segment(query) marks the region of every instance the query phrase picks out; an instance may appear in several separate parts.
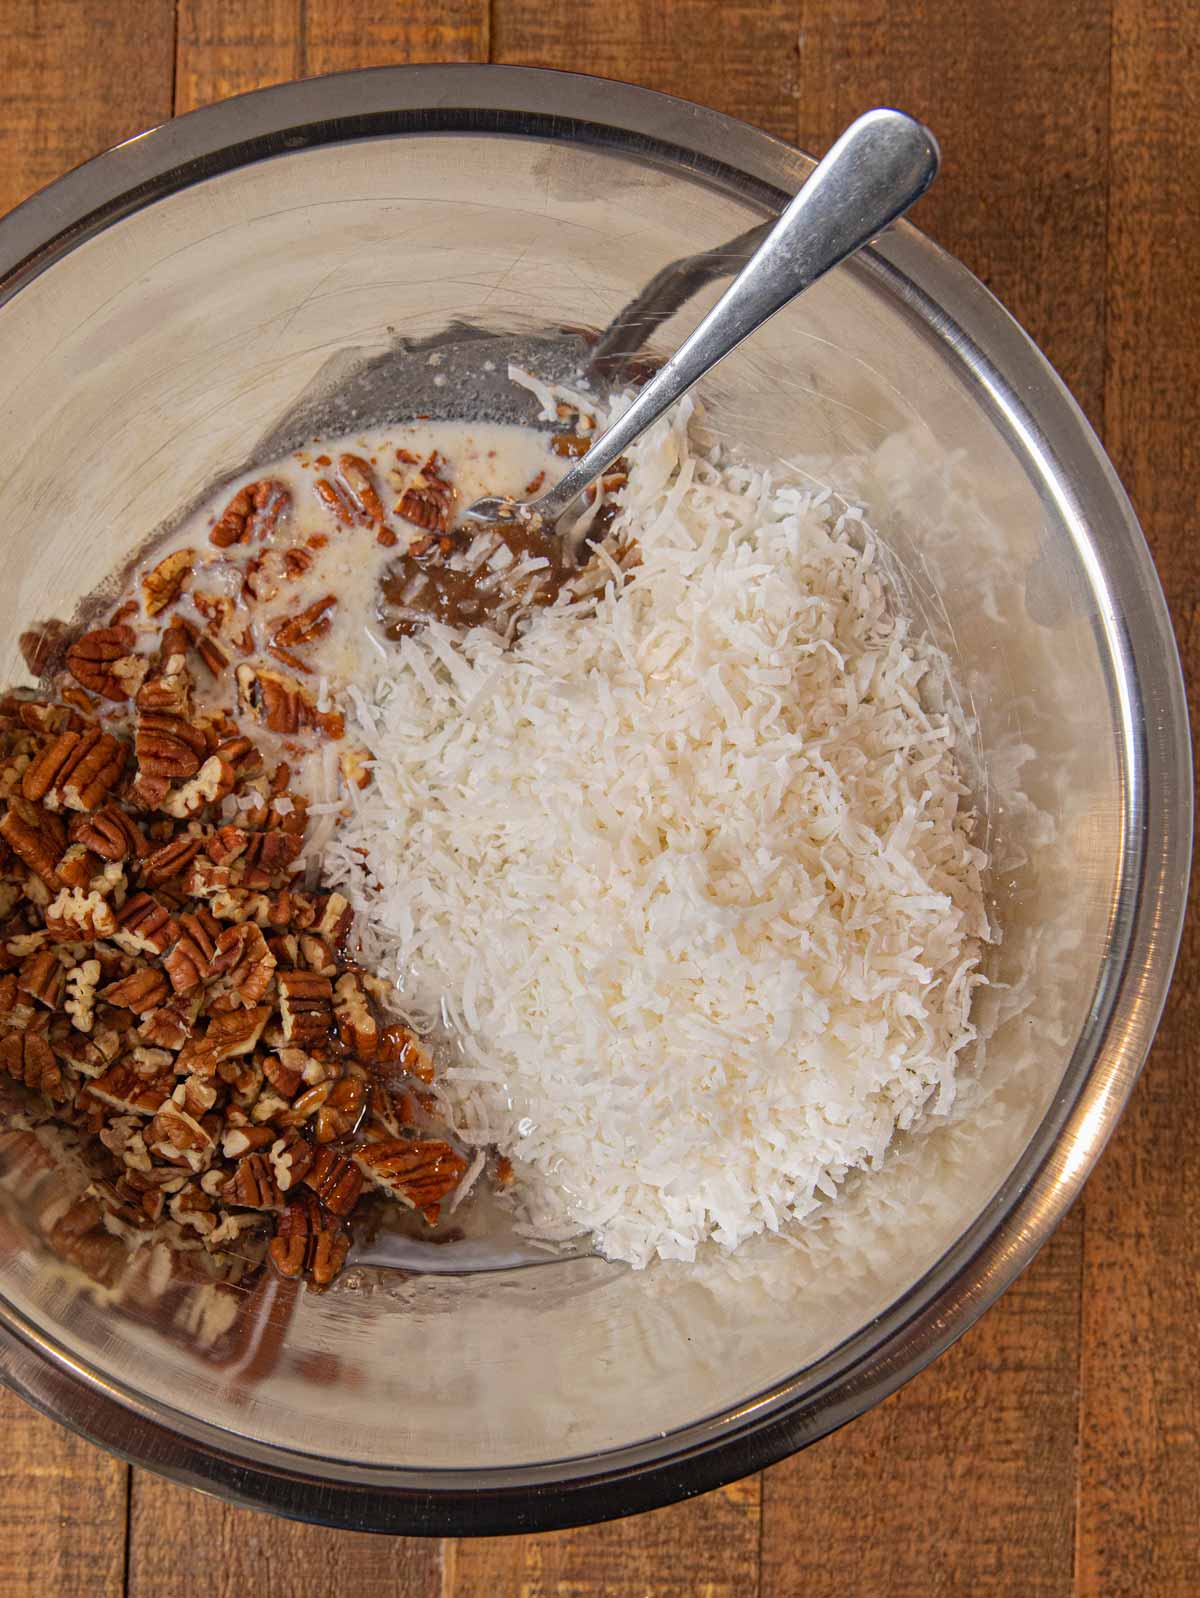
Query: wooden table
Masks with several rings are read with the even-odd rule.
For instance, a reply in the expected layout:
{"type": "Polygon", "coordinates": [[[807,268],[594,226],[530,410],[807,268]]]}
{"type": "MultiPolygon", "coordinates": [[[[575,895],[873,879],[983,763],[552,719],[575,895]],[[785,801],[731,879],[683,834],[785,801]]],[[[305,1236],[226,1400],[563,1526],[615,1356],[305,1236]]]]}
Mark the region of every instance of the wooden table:
{"type": "MultiPolygon", "coordinates": [[[[430,1542],[329,1533],[233,1509],[116,1462],[3,1396],[0,1598],[21,1594],[244,1595],[404,1594],[406,1598],[574,1598],[976,1594],[1175,1595],[1200,1591],[1200,1269],[1197,1003],[1200,954],[1194,917],[1163,1028],[1132,1107],[1076,1209],[1022,1280],[955,1348],[882,1407],[792,1461],[691,1503],[605,1527],[495,1541],[430,1542]]],[[[916,218],[992,287],[1056,363],[1102,436],[1144,520],[1189,663],[1200,667],[1200,548],[1196,536],[1200,367],[1200,4],[1195,0],[490,0],[5,0],[4,113],[0,130],[0,211],[103,147],[173,115],[229,94],[294,77],[381,63],[458,60],[543,64],[618,76],[704,102],[818,152],[856,111],[882,101],[925,116],[943,139],[945,171],[916,218]]]]}

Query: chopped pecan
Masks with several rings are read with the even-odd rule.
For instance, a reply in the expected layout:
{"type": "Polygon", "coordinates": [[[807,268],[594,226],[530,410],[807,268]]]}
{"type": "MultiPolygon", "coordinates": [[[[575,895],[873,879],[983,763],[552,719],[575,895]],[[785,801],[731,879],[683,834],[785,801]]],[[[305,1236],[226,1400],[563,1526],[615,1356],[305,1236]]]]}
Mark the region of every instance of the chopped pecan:
{"type": "Polygon", "coordinates": [[[90,812],[100,806],[124,773],[127,746],[116,738],[92,730],[81,735],[81,742],[57,780],[56,791],[61,793],[63,803],[71,810],[90,812]]]}
{"type": "Polygon", "coordinates": [[[148,852],[149,846],[137,822],[115,803],[110,803],[88,815],[72,819],[69,829],[69,837],[103,859],[111,861],[121,861],[132,855],[140,857],[148,852]]]}
{"type": "Polygon", "coordinates": [[[321,1145],[352,1134],[359,1125],[366,1107],[367,1095],[367,1083],[360,1078],[345,1076],[335,1083],[316,1113],[315,1139],[321,1145]]]}
{"type": "Polygon", "coordinates": [[[352,1161],[326,1147],[316,1149],[303,1181],[317,1193],[326,1209],[338,1216],[348,1215],[357,1202],[363,1188],[363,1174],[352,1161]]]}
{"type": "Polygon", "coordinates": [[[297,547],[293,547],[283,551],[284,572],[286,577],[291,580],[296,580],[310,569],[314,559],[313,555],[309,550],[297,547]]]}
{"type": "Polygon", "coordinates": [[[191,1036],[194,1023],[194,1015],[186,1004],[186,1000],[181,998],[161,1006],[143,1018],[138,1028],[139,1034],[149,1044],[180,1051],[191,1036]]]}
{"type": "Polygon", "coordinates": [[[110,1005],[129,1010],[142,1016],[169,998],[169,986],[166,978],[160,970],[148,968],[135,971],[128,976],[110,984],[100,991],[99,997],[110,1005]]]}
{"type": "Polygon", "coordinates": [[[269,1157],[277,1186],[281,1193],[286,1193],[302,1181],[312,1163],[314,1156],[312,1145],[294,1128],[288,1128],[281,1137],[271,1143],[269,1157]]]}
{"type": "Polygon", "coordinates": [[[56,953],[51,950],[43,950],[30,955],[22,962],[18,979],[18,989],[49,1010],[56,1010],[62,997],[66,973],[56,953]]]}
{"type": "Polygon", "coordinates": [[[329,594],[317,600],[303,611],[279,624],[272,632],[269,645],[271,651],[303,671],[309,671],[309,667],[296,659],[292,651],[309,646],[328,634],[332,625],[332,615],[337,603],[336,596],[329,594]]]}
{"type": "Polygon", "coordinates": [[[443,1199],[458,1185],[467,1169],[467,1161],[444,1141],[397,1138],[367,1144],[355,1149],[352,1156],[362,1172],[378,1186],[409,1207],[423,1210],[443,1199]]]}
{"type": "Polygon", "coordinates": [[[176,1069],[186,1068],[212,1074],[221,1062],[249,1055],[257,1045],[271,1014],[270,1006],[259,1006],[254,1008],[217,1014],[211,1017],[203,1039],[192,1040],[180,1054],[176,1069]]]}
{"type": "Polygon", "coordinates": [[[167,795],[161,807],[166,813],[178,819],[186,819],[195,815],[206,806],[217,803],[234,790],[235,770],[219,752],[207,759],[193,779],[167,795]]]}
{"type": "Polygon", "coordinates": [[[205,633],[198,636],[195,646],[196,651],[202,663],[211,676],[218,679],[229,666],[229,658],[212,637],[205,633]]]}
{"type": "Polygon", "coordinates": [[[247,1125],[227,1128],[222,1140],[222,1153],[227,1158],[235,1158],[251,1152],[260,1152],[269,1146],[277,1137],[275,1129],[268,1125],[247,1125]]]}
{"type": "Polygon", "coordinates": [[[169,782],[182,781],[196,775],[207,753],[207,741],[202,730],[177,713],[139,711],[135,740],[135,750],[140,776],[163,779],[169,782]]]}
{"type": "Polygon", "coordinates": [[[244,711],[261,719],[272,732],[291,735],[305,727],[317,729],[334,741],[344,736],[344,718],[341,712],[332,710],[322,711],[296,679],[267,669],[241,665],[236,672],[239,701],[244,711]]]}
{"type": "Polygon", "coordinates": [[[36,678],[43,677],[56,660],[68,631],[66,623],[57,619],[51,619],[35,624],[33,628],[21,634],[18,641],[21,654],[31,675],[36,678]]]}
{"type": "Polygon", "coordinates": [[[185,834],[173,838],[150,854],[142,861],[141,870],[142,881],[149,887],[158,887],[173,880],[185,871],[199,853],[203,840],[195,835],[185,834]]]}
{"type": "Polygon", "coordinates": [[[117,919],[110,904],[100,892],[65,887],[46,908],[45,917],[46,929],[57,942],[91,942],[113,936],[117,929],[117,919]]]}
{"type": "Polygon", "coordinates": [[[185,1111],[172,1099],[168,1099],[152,1121],[147,1138],[149,1145],[160,1152],[170,1161],[182,1161],[194,1170],[206,1163],[214,1145],[214,1138],[208,1127],[185,1111]]]}
{"type": "Polygon", "coordinates": [[[10,800],[8,809],[0,822],[0,836],[18,858],[50,889],[55,891],[60,887],[56,866],[63,851],[45,812],[40,812],[14,795],[10,800]]]}
{"type": "Polygon", "coordinates": [[[372,781],[374,756],[370,750],[363,747],[356,747],[342,750],[339,755],[339,765],[345,786],[362,790],[368,787],[372,781]]]}
{"type": "Polygon", "coordinates": [[[9,1033],[0,1039],[0,1066],[10,1077],[53,1102],[68,1102],[72,1095],[72,1089],[65,1079],[54,1052],[45,1038],[38,1033],[26,1031],[9,1033]]]}
{"type": "Polygon", "coordinates": [[[314,489],[317,495],[325,505],[344,526],[353,526],[355,518],[353,510],[347,498],[340,488],[325,478],[315,480],[314,489]]]}
{"type": "Polygon", "coordinates": [[[183,548],[168,555],[141,578],[146,614],[153,618],[177,599],[193,569],[195,561],[195,549],[183,548]]]}
{"type": "Polygon", "coordinates": [[[398,515],[428,533],[440,535],[448,532],[452,521],[455,496],[453,487],[441,474],[447,462],[435,451],[430,456],[410,483],[395,508],[398,515]]]}
{"type": "Polygon", "coordinates": [[[340,1038],[347,1049],[359,1060],[367,1062],[373,1059],[378,1049],[379,1029],[371,1009],[361,980],[356,974],[347,972],[338,979],[335,985],[335,1017],[340,1038]]]}
{"type": "Polygon", "coordinates": [[[297,1062],[306,1059],[301,1050],[285,1049],[278,1055],[269,1056],[261,1063],[265,1078],[276,1092],[284,1099],[292,1099],[299,1089],[303,1078],[303,1066],[297,1062]]]}
{"type": "Polygon", "coordinates": [[[263,999],[273,980],[276,964],[275,957],[267,945],[261,929],[253,923],[242,923],[225,928],[217,938],[216,952],[211,964],[211,975],[227,975],[231,987],[245,1007],[253,1006],[263,999]]]}
{"type": "Polygon", "coordinates": [[[591,441],[588,437],[572,434],[554,434],[551,440],[552,448],[557,455],[572,459],[578,459],[585,455],[590,447],[591,441]]]}
{"type": "Polygon", "coordinates": [[[95,994],[101,975],[101,964],[93,958],[79,963],[68,972],[66,982],[65,1012],[71,1019],[72,1026],[82,1033],[90,1032],[93,1026],[95,994]]]}
{"type": "Polygon", "coordinates": [[[188,1114],[198,1119],[203,1117],[216,1106],[219,1085],[194,1072],[174,1089],[173,1098],[188,1114]]]}
{"type": "Polygon", "coordinates": [[[175,1085],[174,1080],[169,1072],[152,1079],[141,1077],[126,1061],[120,1061],[90,1083],[88,1091],[91,1096],[123,1112],[150,1117],[155,1117],[170,1097],[175,1085]]]}
{"type": "Polygon", "coordinates": [[[315,1286],[328,1286],[343,1266],[349,1246],[349,1237],[341,1223],[323,1210],[315,1195],[286,1204],[268,1249],[269,1259],[279,1274],[287,1278],[308,1277],[315,1286]]]}
{"type": "Polygon", "coordinates": [[[21,791],[24,797],[31,802],[39,802],[55,786],[61,772],[82,740],[82,734],[74,731],[63,731],[43,748],[26,769],[21,779],[21,791]]]}
{"type": "Polygon", "coordinates": [[[433,1061],[428,1051],[412,1031],[400,1023],[393,1023],[383,1028],[380,1033],[377,1059],[378,1063],[396,1066],[426,1084],[431,1083],[434,1077],[433,1061]]]}
{"type": "Polygon", "coordinates": [[[237,492],[210,533],[210,542],[223,548],[236,544],[265,539],[274,532],[280,520],[291,504],[291,495],[285,484],[277,480],[267,479],[246,485],[237,492]]]}
{"type": "Polygon", "coordinates": [[[239,1160],[237,1166],[220,1191],[222,1202],[240,1207],[261,1210],[274,1210],[282,1208],[283,1200],[268,1158],[263,1153],[250,1153],[239,1160]]]}
{"type": "Polygon", "coordinates": [[[332,984],[328,978],[308,971],[292,970],[278,973],[279,1003],[285,1043],[308,1049],[327,1041],[332,1028],[332,984]]]}
{"type": "Polygon", "coordinates": [[[169,911],[148,893],[139,892],[128,899],[117,914],[115,931],[112,935],[115,942],[130,953],[162,955],[178,937],[179,926],[169,911]]]}
{"type": "Polygon", "coordinates": [[[136,639],[134,631],[125,624],[114,627],[95,629],[84,634],[67,650],[66,668],[83,689],[115,702],[125,701],[135,689],[129,663],[138,663],[132,652],[136,639]]]}
{"type": "Polygon", "coordinates": [[[57,864],[56,869],[59,880],[68,888],[83,890],[87,888],[96,872],[99,862],[81,843],[71,843],[57,864]]]}

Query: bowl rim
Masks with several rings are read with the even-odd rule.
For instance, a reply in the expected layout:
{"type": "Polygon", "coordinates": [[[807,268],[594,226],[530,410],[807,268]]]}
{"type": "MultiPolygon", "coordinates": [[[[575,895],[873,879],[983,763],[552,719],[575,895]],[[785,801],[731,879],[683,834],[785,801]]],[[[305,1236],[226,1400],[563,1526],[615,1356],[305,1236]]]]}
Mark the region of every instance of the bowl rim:
{"type": "MultiPolygon", "coordinates": [[[[880,284],[909,319],[959,362],[1043,497],[1052,503],[1089,563],[1120,721],[1119,756],[1125,788],[1121,858],[1110,933],[1111,954],[1055,1100],[1007,1179],[945,1255],[877,1319],[813,1365],[733,1409],[640,1443],[573,1460],[471,1471],[378,1467],[322,1458],[246,1439],[142,1398],[78,1358],[0,1296],[0,1377],[49,1416],[128,1460],[248,1506],[328,1525],[409,1534],[497,1534],[587,1523],[664,1505],[737,1479],[820,1438],[888,1395],[961,1335],[1026,1266],[1074,1201],[1116,1123],[1144,1062],[1169,986],[1185,913],[1192,830],[1191,746],[1183,678],[1166,604],[1134,511],[1091,427],[1057,375],[1026,334],[969,271],[916,229],[902,222],[850,265],[880,284]]],[[[318,145],[416,132],[477,132],[599,145],[678,170],[770,211],[781,208],[813,169],[812,159],[758,129],[689,102],[616,81],[542,69],[474,64],[369,68],[257,90],[182,116],[116,146],[49,185],[0,221],[0,307],[80,243],[166,195],[247,163],[318,145]]]]}

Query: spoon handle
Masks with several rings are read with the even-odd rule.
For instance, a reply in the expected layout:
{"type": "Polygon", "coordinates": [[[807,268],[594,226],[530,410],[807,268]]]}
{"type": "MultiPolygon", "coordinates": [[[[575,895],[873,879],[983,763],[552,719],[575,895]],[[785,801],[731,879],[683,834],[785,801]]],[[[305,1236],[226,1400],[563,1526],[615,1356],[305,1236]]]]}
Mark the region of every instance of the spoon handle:
{"type": "Polygon", "coordinates": [[[587,453],[532,507],[552,522],[623,453],[626,448],[717,363],[784,305],[858,250],[899,217],[925,192],[938,170],[939,149],[933,134],[917,120],[892,109],[875,109],[855,120],[829,150],[726,292],[675,353],[638,394],[627,411],[591,445],[587,453]]]}

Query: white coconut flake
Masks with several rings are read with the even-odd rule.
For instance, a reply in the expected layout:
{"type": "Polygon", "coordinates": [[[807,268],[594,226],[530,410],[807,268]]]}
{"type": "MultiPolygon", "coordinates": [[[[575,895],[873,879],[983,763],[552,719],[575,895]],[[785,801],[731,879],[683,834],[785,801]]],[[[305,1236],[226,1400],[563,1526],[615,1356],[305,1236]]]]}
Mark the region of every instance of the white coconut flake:
{"type": "MultiPolygon", "coordinates": [[[[482,627],[462,636],[436,624],[402,643],[385,674],[348,696],[352,730],[375,754],[375,779],[325,848],[323,870],[354,904],[364,960],[396,985],[405,1012],[454,1029],[466,1063],[443,1072],[440,1089],[459,1136],[480,1151],[493,1144],[515,1161],[521,1229],[547,1239],[592,1231],[602,1252],[640,1266],[655,1256],[688,1259],[709,1238],[726,1247],[812,1214],[852,1170],[878,1167],[896,1131],[950,1110],[987,926],[967,805],[947,718],[922,707],[921,683],[936,657],[896,612],[865,523],[839,500],[692,452],[685,407],[629,450],[630,474],[608,547],[639,549],[631,581],[609,556],[606,584],[583,605],[545,608],[511,646],[482,627]]],[[[514,371],[552,411],[556,392],[514,371]]]]}

